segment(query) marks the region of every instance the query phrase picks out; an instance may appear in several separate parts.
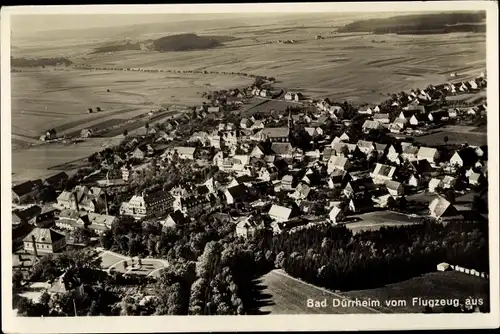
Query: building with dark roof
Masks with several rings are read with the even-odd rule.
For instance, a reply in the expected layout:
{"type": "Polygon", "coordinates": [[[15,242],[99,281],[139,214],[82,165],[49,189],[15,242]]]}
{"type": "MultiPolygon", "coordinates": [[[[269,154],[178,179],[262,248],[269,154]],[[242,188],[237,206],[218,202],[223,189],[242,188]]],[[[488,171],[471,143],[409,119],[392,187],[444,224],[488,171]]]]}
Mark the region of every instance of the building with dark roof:
{"type": "Polygon", "coordinates": [[[62,250],[66,246],[66,242],[65,235],[58,232],[54,230],[47,228],[34,228],[23,240],[24,246],[24,250],[31,253],[33,252],[37,254],[44,253],[54,253],[62,250]]]}
{"type": "Polygon", "coordinates": [[[25,202],[31,198],[34,198],[41,190],[43,186],[42,180],[38,179],[33,181],[27,181],[12,187],[12,197],[14,201],[21,202],[25,202]]]}

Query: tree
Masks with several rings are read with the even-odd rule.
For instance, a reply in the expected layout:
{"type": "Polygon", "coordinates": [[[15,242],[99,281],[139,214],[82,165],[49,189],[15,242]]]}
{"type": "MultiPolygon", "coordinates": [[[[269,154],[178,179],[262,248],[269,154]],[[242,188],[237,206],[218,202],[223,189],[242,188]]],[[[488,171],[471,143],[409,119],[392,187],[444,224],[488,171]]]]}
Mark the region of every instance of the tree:
{"type": "Polygon", "coordinates": [[[123,133],[123,136],[126,137],[128,136],[128,130],[125,129],[123,133]]]}
{"type": "Polygon", "coordinates": [[[90,241],[90,232],[88,229],[81,227],[77,227],[76,229],[71,232],[73,233],[71,233],[75,243],[79,243],[87,245],[90,241]]]}
{"type": "Polygon", "coordinates": [[[443,139],[445,144],[447,144],[449,140],[449,137],[448,136],[444,136],[444,138],[443,139]]]}
{"type": "Polygon", "coordinates": [[[145,125],[146,133],[146,137],[149,133],[149,129],[150,127],[149,123],[146,123],[145,125]]]}
{"type": "Polygon", "coordinates": [[[13,288],[16,289],[17,289],[21,288],[21,284],[22,284],[23,277],[22,273],[18,270],[14,270],[16,271],[13,271],[12,280],[13,284],[13,288]]]}

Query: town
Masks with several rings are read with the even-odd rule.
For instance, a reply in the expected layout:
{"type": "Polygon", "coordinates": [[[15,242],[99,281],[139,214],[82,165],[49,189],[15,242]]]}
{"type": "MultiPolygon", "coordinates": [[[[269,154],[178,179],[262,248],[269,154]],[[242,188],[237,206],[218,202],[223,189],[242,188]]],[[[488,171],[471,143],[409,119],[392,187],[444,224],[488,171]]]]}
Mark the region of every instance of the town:
{"type": "MultiPolygon", "coordinates": [[[[391,271],[397,262],[415,276],[434,270],[443,271],[463,265],[471,275],[488,277],[487,243],[488,201],[488,154],[486,138],[487,110],[485,95],[487,80],[485,72],[474,78],[390,94],[382,104],[357,106],[341,101],[311,99],[300,92],[277,88],[277,79],[257,76],[252,86],[205,93],[206,103],[175,114],[164,121],[145,125],[142,133],[129,135],[125,129],[120,145],[108,147],[88,157],[88,165],[73,173],[59,172],[45,179],[29,180],[13,186],[12,222],[13,288],[18,296],[17,314],[30,316],[206,314],[255,314],[256,298],[252,288],[253,280],[274,269],[281,269],[289,275],[332,290],[345,291],[382,286],[389,282],[384,274],[375,274],[370,283],[363,282],[371,262],[361,271],[364,249],[358,264],[347,254],[321,259],[317,249],[345,247],[345,253],[354,252],[353,242],[363,248],[386,235],[394,264],[369,258],[391,271]],[[334,268],[336,260],[352,262],[352,274],[334,268]],[[433,235],[447,235],[448,245],[433,245],[442,241],[433,235]],[[399,250],[417,240],[426,243],[399,250]],[[475,236],[470,239],[460,239],[460,233],[475,236]],[[399,251],[410,260],[402,260],[396,255],[399,251]],[[259,101],[248,108],[249,101],[259,101]]],[[[83,140],[95,134],[86,128],[78,139],[83,140]]],[[[51,128],[43,139],[58,136],[51,128]]]]}

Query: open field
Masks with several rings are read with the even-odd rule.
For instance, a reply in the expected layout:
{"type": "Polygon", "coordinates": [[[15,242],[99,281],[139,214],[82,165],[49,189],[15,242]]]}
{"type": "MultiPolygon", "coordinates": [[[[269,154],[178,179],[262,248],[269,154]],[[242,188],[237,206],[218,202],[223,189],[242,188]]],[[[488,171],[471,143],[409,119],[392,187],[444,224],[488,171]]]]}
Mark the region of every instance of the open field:
{"type": "Polygon", "coordinates": [[[461,144],[466,143],[470,145],[477,146],[487,145],[487,133],[475,131],[476,127],[457,126],[459,127],[449,126],[440,131],[426,135],[415,137],[415,141],[427,146],[439,146],[445,144],[444,139],[447,135],[448,139],[448,144],[461,144]]]}
{"type": "Polygon", "coordinates": [[[358,233],[362,231],[373,230],[377,230],[384,226],[397,226],[410,225],[422,223],[422,219],[418,217],[410,217],[407,215],[401,213],[390,211],[376,211],[367,213],[353,216],[362,220],[350,223],[346,223],[346,227],[355,233],[358,233]]]}
{"type": "Polygon", "coordinates": [[[113,118],[129,119],[162,105],[168,106],[172,104],[187,105],[194,105],[202,103],[201,93],[207,90],[245,85],[251,82],[250,78],[228,77],[218,75],[205,75],[201,77],[195,74],[187,75],[179,74],[111,71],[105,72],[71,69],[73,70],[55,71],[48,69],[41,69],[12,73],[12,133],[35,138],[52,126],[62,135],[97,125],[101,122],[113,118]],[[101,107],[102,112],[87,113],[87,108],[101,107]]]}
{"type": "Polygon", "coordinates": [[[378,299],[383,305],[385,300],[406,300],[406,306],[390,307],[385,306],[378,309],[381,311],[391,313],[420,313],[424,311],[424,307],[417,304],[413,306],[412,298],[417,297],[428,300],[433,299],[453,299],[457,298],[463,302],[466,298],[483,299],[487,304],[489,299],[489,280],[459,272],[449,271],[451,272],[436,272],[430,273],[401,282],[391,284],[381,288],[346,292],[340,294],[349,298],[378,299]]]}
{"type": "Polygon", "coordinates": [[[119,138],[89,138],[82,142],[74,144],[53,143],[44,145],[35,146],[27,149],[17,150],[12,152],[12,181],[18,181],[46,177],[57,173],[59,170],[49,170],[48,168],[65,163],[69,161],[84,158],[99,150],[103,149],[107,145],[111,146],[118,143],[121,139],[119,138]]]}
{"type": "Polygon", "coordinates": [[[338,294],[322,289],[296,279],[288,275],[281,270],[274,270],[263,276],[259,284],[262,288],[260,304],[262,305],[259,310],[259,313],[276,315],[277,314],[326,314],[377,313],[373,309],[362,307],[332,307],[332,299],[345,299],[338,294]],[[313,308],[307,307],[307,299],[314,299],[320,301],[326,298],[329,304],[326,308],[313,308]]]}

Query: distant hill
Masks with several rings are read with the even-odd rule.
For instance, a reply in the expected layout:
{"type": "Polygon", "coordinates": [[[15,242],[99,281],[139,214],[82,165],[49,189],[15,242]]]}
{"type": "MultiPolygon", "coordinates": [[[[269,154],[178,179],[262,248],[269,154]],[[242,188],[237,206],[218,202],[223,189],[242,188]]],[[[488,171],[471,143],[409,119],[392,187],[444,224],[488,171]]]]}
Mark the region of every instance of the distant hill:
{"type": "Polygon", "coordinates": [[[130,50],[145,50],[165,52],[172,51],[203,50],[218,47],[223,45],[223,42],[233,40],[236,38],[225,36],[201,36],[191,33],[184,34],[181,34],[163,37],[153,40],[147,40],[140,42],[133,43],[129,41],[125,42],[110,44],[96,48],[92,53],[116,52],[130,50]]]}
{"type": "Polygon", "coordinates": [[[486,12],[456,12],[454,13],[420,14],[397,16],[380,19],[375,19],[356,21],[340,28],[336,31],[345,33],[352,32],[369,32],[377,34],[393,33],[398,34],[442,34],[456,32],[486,32],[486,27],[485,22],[486,16],[486,12]]]}
{"type": "Polygon", "coordinates": [[[29,67],[50,66],[54,66],[63,65],[68,66],[72,64],[72,61],[67,58],[63,57],[47,58],[19,58],[11,57],[11,67],[29,67]]]}

